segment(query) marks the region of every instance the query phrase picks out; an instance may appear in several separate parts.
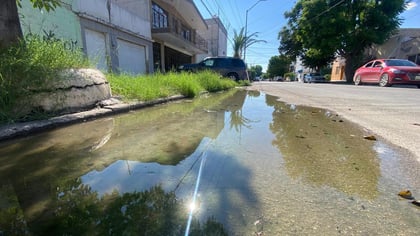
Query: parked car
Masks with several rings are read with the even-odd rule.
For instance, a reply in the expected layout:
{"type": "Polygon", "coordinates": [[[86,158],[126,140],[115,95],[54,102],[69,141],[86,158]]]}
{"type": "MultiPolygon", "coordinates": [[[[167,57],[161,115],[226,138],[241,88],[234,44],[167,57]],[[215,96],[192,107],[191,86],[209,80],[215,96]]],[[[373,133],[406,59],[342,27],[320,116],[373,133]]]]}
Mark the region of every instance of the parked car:
{"type": "Polygon", "coordinates": [[[324,76],[319,73],[308,73],[310,74],[305,74],[303,78],[304,83],[311,83],[322,82],[326,82],[326,80],[324,76]]]}
{"type": "Polygon", "coordinates": [[[281,76],[275,76],[273,80],[274,81],[283,82],[284,80],[285,79],[281,76]]]}
{"type": "Polygon", "coordinates": [[[353,78],[354,84],[359,85],[363,83],[373,83],[378,84],[382,87],[389,86],[396,84],[404,84],[417,85],[418,88],[420,88],[420,66],[408,60],[402,59],[376,59],[369,62],[357,69],[353,78]]]}
{"type": "Polygon", "coordinates": [[[222,76],[231,78],[237,80],[243,80],[248,79],[247,69],[246,65],[242,59],[230,57],[209,57],[198,63],[194,64],[186,64],[182,65],[177,69],[180,71],[186,71],[195,72],[205,70],[211,70],[216,72],[222,75],[222,76]]]}

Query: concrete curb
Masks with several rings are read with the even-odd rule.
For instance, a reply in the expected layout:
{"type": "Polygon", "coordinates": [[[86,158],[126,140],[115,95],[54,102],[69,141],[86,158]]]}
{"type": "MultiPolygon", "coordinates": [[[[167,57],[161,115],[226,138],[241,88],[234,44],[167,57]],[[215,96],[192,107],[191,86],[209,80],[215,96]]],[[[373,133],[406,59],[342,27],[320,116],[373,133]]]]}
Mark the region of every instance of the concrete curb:
{"type": "Polygon", "coordinates": [[[82,112],[67,114],[55,117],[45,120],[27,122],[8,125],[0,127],[0,141],[8,140],[25,136],[29,134],[33,134],[63,126],[87,121],[93,119],[117,114],[152,106],[186,98],[185,96],[180,95],[176,95],[167,98],[163,98],[147,102],[125,103],[120,103],[111,105],[107,105],[82,112]]]}

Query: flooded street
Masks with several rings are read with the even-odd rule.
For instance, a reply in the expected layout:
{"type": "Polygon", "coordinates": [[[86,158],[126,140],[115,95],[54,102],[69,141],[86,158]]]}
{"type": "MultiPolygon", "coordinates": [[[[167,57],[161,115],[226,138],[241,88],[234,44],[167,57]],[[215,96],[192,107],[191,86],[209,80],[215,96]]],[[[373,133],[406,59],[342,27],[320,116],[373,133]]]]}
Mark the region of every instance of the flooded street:
{"type": "Polygon", "coordinates": [[[408,189],[420,200],[419,163],[404,152],[381,140],[368,140],[363,137],[373,135],[330,111],[279,102],[277,97],[254,91],[233,90],[225,93],[206,95],[193,100],[175,102],[62,128],[21,139],[0,143],[0,235],[184,235],[187,229],[189,235],[418,235],[420,223],[420,208],[397,196],[399,190],[408,189]]]}

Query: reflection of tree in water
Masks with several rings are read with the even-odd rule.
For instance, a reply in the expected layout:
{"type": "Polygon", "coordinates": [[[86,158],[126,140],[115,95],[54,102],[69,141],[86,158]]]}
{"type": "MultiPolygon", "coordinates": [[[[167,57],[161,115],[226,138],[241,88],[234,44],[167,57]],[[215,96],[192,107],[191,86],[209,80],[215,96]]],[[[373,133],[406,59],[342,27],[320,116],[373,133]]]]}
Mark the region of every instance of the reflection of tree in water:
{"type": "MultiPolygon", "coordinates": [[[[49,212],[44,214],[42,218],[36,220],[36,222],[30,222],[29,231],[37,235],[183,235],[186,227],[187,219],[187,211],[183,202],[178,200],[174,192],[170,192],[166,193],[160,186],[156,186],[146,191],[120,194],[116,192],[99,198],[96,192],[93,192],[87,185],[81,185],[79,180],[70,185],[65,189],[58,190],[57,195],[57,199],[54,199],[49,212]]],[[[203,225],[198,220],[194,220],[191,226],[190,235],[226,235],[224,226],[210,217],[203,225]]]]}
{"type": "Polygon", "coordinates": [[[363,139],[362,131],[357,127],[341,119],[338,116],[317,108],[298,107],[277,102],[275,97],[267,96],[266,100],[267,104],[274,107],[273,116],[273,121],[270,125],[271,131],[275,134],[276,138],[273,143],[281,152],[289,175],[294,178],[301,178],[306,181],[317,186],[325,185],[336,188],[348,194],[355,194],[370,199],[377,197],[377,184],[380,173],[378,160],[372,146],[372,142],[363,139]]]}
{"type": "Polygon", "coordinates": [[[234,111],[233,110],[230,114],[230,126],[231,130],[233,127],[239,133],[242,127],[251,128],[251,126],[249,123],[253,122],[249,119],[243,116],[242,111],[242,109],[234,111]]]}
{"type": "Polygon", "coordinates": [[[244,116],[242,111],[246,96],[251,95],[255,96],[260,93],[257,91],[238,91],[235,95],[226,100],[226,102],[229,102],[228,109],[230,112],[230,128],[232,129],[234,128],[237,132],[241,132],[242,127],[249,128],[247,129],[251,128],[250,122],[254,122],[244,116]]]}
{"type": "Polygon", "coordinates": [[[254,90],[249,90],[248,92],[247,90],[247,95],[251,97],[260,97],[261,93],[260,91],[254,90]]]}

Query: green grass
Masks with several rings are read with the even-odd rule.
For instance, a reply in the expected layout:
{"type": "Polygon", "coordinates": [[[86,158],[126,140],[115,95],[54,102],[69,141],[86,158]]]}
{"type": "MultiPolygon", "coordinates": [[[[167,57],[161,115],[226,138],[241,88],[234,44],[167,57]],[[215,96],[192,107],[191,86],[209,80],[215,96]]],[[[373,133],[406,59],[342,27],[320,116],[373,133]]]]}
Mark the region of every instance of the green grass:
{"type": "Polygon", "coordinates": [[[48,84],[54,79],[58,79],[58,72],[64,69],[71,68],[76,68],[89,67],[88,61],[84,56],[82,51],[71,51],[65,48],[64,42],[56,39],[51,39],[45,40],[38,36],[30,35],[18,43],[6,49],[0,50],[0,123],[1,124],[27,119],[20,116],[19,109],[22,102],[36,89],[41,89],[48,88],[48,84]]]}
{"type": "Polygon", "coordinates": [[[183,95],[190,98],[195,97],[202,92],[213,92],[225,90],[238,86],[238,83],[229,79],[219,77],[221,76],[211,71],[205,71],[200,73],[189,73],[185,72],[179,73],[172,72],[165,74],[156,73],[151,75],[147,75],[135,76],[123,74],[119,75],[113,74],[108,74],[107,79],[110,83],[111,88],[113,95],[118,95],[127,100],[132,100],[149,101],[154,99],[166,97],[174,95],[183,95]]]}

